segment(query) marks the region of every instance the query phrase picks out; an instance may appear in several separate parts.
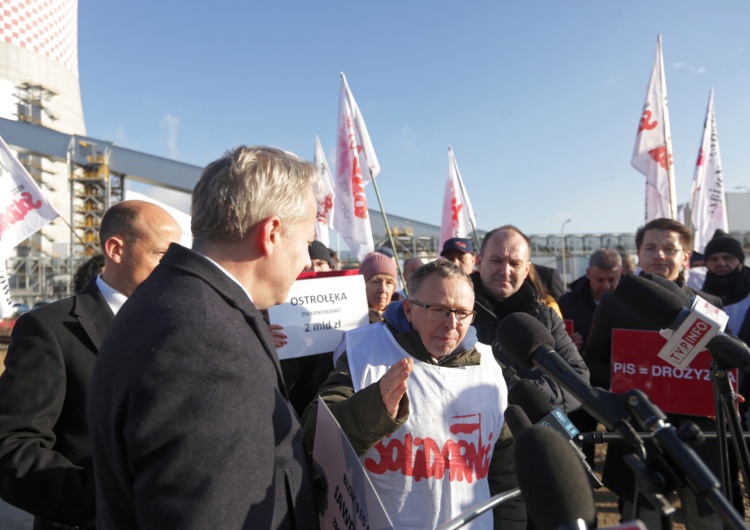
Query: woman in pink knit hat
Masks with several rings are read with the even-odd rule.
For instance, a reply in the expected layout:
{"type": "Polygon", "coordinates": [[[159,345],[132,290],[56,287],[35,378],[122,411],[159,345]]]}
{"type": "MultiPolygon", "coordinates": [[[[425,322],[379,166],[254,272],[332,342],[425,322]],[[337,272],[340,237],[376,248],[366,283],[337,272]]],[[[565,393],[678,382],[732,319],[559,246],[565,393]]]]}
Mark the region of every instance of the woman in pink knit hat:
{"type": "Polygon", "coordinates": [[[394,260],[390,257],[378,252],[370,252],[362,261],[359,270],[364,277],[366,288],[366,294],[368,303],[370,323],[383,321],[382,314],[393,299],[397,283],[397,268],[394,260]]]}

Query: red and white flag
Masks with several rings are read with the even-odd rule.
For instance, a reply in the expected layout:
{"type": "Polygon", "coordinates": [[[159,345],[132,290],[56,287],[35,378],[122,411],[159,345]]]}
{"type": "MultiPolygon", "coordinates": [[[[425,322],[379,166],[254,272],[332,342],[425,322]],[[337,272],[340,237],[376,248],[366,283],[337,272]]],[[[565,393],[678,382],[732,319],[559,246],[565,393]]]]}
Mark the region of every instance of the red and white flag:
{"type": "Polygon", "coordinates": [[[351,250],[360,261],[370,252],[374,251],[374,245],[365,192],[365,187],[381,170],[367,131],[366,125],[342,72],[336,156],[336,172],[334,180],[334,209],[336,213],[333,222],[333,227],[344,239],[351,250]]]}
{"type": "Polygon", "coordinates": [[[657,40],[657,50],[642,115],[640,120],[636,142],[631,162],[632,166],[646,177],[646,221],[663,217],[675,219],[677,214],[671,139],[667,101],[667,94],[661,45],[661,35],[657,40]]]}
{"type": "MultiPolygon", "coordinates": [[[[0,260],[4,260],[11,256],[12,251],[16,246],[55,219],[61,215],[43,194],[40,188],[0,137],[0,260]]],[[[12,315],[13,310],[9,300],[9,290],[1,289],[0,294],[0,317],[12,315]]],[[[0,285],[7,285],[7,278],[4,277],[0,285]]],[[[0,272],[5,277],[5,267],[2,266],[0,272]]]]}
{"type": "Polygon", "coordinates": [[[317,201],[316,232],[316,239],[329,248],[329,229],[333,229],[333,222],[334,212],[333,208],[334,194],[334,189],[333,180],[326,157],[318,137],[316,134],[315,141],[315,146],[314,163],[320,168],[321,178],[321,192],[317,201]]]}
{"type": "Polygon", "coordinates": [[[706,245],[711,239],[718,228],[728,233],[728,223],[718,138],[714,107],[714,90],[711,88],[701,144],[692,183],[692,212],[691,216],[694,232],[694,249],[703,254],[706,245]]]}
{"type": "Polygon", "coordinates": [[[471,238],[476,222],[473,210],[452,149],[449,145],[449,153],[447,180],[445,190],[440,234],[439,249],[443,248],[445,241],[452,238],[471,238]]]}

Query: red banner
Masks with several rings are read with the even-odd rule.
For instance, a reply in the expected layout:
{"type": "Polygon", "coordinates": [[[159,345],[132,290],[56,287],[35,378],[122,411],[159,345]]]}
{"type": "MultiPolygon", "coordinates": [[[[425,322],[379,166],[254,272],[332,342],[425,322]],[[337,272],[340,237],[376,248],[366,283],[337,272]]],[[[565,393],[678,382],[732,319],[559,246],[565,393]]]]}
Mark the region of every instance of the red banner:
{"type": "MultiPolygon", "coordinates": [[[[655,331],[648,331],[613,329],[612,334],[611,389],[616,394],[637,388],[645,392],[654,404],[665,412],[715,418],[713,391],[709,366],[712,358],[709,352],[705,350],[699,353],[687,369],[675,368],[656,356],[667,341],[655,331]]],[[[736,370],[732,370],[729,377],[736,389],[737,374],[736,370]]]]}

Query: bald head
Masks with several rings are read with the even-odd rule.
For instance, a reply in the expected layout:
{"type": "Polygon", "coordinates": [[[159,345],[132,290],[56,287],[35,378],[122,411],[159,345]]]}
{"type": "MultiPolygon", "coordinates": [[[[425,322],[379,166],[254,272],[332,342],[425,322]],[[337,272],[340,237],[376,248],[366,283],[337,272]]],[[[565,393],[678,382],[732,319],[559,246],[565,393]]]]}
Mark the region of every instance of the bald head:
{"type": "Polygon", "coordinates": [[[101,277],[108,285],[126,296],[130,296],[137,286],[150,275],[171,243],[179,243],[181,230],[175,219],[161,207],[145,201],[132,200],[118,203],[109,208],[103,217],[100,229],[100,240],[105,259],[105,269],[101,277]]]}
{"type": "Polygon", "coordinates": [[[404,264],[403,271],[404,277],[408,285],[408,283],[412,272],[426,263],[424,259],[418,257],[414,257],[407,260],[404,264]]]}

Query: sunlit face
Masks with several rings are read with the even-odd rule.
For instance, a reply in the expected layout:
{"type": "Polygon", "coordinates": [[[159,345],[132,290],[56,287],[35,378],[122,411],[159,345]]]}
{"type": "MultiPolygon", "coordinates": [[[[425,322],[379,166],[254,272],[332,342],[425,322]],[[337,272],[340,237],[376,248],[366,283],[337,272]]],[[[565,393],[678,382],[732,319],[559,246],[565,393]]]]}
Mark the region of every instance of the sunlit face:
{"type": "Polygon", "coordinates": [[[501,300],[509,297],[519,290],[529,273],[530,264],[529,255],[529,248],[524,238],[514,231],[501,231],[494,234],[486,244],[482,255],[477,256],[477,264],[483,285],[492,295],[501,300]]]}
{"type": "Polygon", "coordinates": [[[739,268],[741,264],[739,259],[731,254],[724,252],[716,252],[709,256],[706,261],[706,266],[709,271],[719,276],[727,275],[739,268]]]}
{"type": "MultiPolygon", "coordinates": [[[[407,300],[404,303],[404,310],[408,320],[417,332],[423,344],[432,357],[439,360],[456,349],[465,336],[470,324],[468,320],[460,323],[452,312],[447,320],[439,321],[429,319],[427,308],[416,305],[407,300]]],[[[424,279],[418,292],[411,294],[412,299],[427,305],[436,305],[451,309],[473,311],[474,297],[473,289],[466,280],[459,278],[444,278],[437,274],[433,274],[424,279]]]]}
{"type": "Polygon", "coordinates": [[[586,275],[589,280],[592,295],[595,301],[600,301],[603,295],[614,290],[617,286],[621,277],[620,268],[608,269],[602,269],[596,266],[593,266],[586,269],[586,275]]]}
{"type": "Polygon", "coordinates": [[[442,256],[445,259],[452,262],[460,267],[466,274],[470,274],[474,271],[475,257],[472,253],[464,252],[453,249],[444,252],[442,256]]]}
{"type": "Polygon", "coordinates": [[[677,280],[682,269],[688,267],[690,251],[683,248],[678,233],[673,231],[667,230],[650,229],[645,232],[641,245],[637,252],[640,267],[644,272],[660,276],[671,281],[677,280]]]}
{"type": "Polygon", "coordinates": [[[153,205],[146,205],[139,215],[137,227],[138,236],[131,241],[123,243],[121,268],[122,294],[130,296],[138,285],[145,280],[159,263],[171,243],[180,243],[181,229],[173,217],[161,208],[153,205]]]}
{"type": "Polygon", "coordinates": [[[366,282],[366,294],[369,308],[379,311],[384,311],[387,306],[390,302],[393,294],[396,288],[396,279],[387,274],[376,274],[366,282]]]}
{"type": "Polygon", "coordinates": [[[308,202],[306,200],[304,217],[296,223],[284,225],[277,249],[274,250],[276,275],[275,282],[275,304],[279,304],[284,302],[291,286],[302,271],[311,266],[311,261],[309,255],[309,246],[315,238],[315,227],[317,207],[314,195],[310,190],[308,202]]]}

